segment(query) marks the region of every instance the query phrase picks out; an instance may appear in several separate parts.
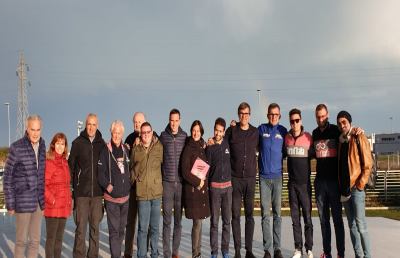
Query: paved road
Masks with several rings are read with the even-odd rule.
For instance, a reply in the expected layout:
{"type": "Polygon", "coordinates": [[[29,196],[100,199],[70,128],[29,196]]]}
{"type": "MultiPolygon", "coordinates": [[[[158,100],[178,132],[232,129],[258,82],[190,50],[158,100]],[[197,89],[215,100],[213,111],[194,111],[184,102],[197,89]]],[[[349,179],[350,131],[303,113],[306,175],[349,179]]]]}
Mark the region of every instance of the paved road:
{"type": "MultiPolygon", "coordinates": [[[[391,258],[400,257],[396,254],[398,252],[400,233],[400,221],[381,218],[369,217],[367,220],[372,246],[373,257],[380,258],[391,258]]],[[[5,214],[0,213],[0,257],[12,257],[12,253],[14,248],[15,234],[14,223],[15,219],[5,214]]],[[[282,252],[285,257],[291,257],[293,250],[293,239],[291,225],[291,221],[289,217],[283,217],[282,226],[282,252]]],[[[191,220],[183,219],[183,232],[180,253],[180,257],[191,257],[191,242],[190,238],[191,226],[191,220]]],[[[64,236],[63,257],[72,257],[72,249],[74,237],[74,222],[69,218],[66,228],[64,236]]],[[[254,237],[253,250],[256,257],[263,257],[262,238],[260,217],[255,217],[256,227],[254,237]]],[[[100,257],[109,257],[108,233],[106,219],[104,218],[101,224],[100,249],[100,257]]],[[[318,258],[322,250],[322,244],[320,227],[318,218],[313,218],[314,230],[314,255],[318,258]]],[[[203,225],[202,252],[204,257],[210,257],[209,232],[209,221],[207,218],[203,225]]],[[[352,250],[348,229],[346,226],[346,257],[354,257],[352,250]]],[[[45,231],[45,226],[42,222],[42,236],[40,250],[40,257],[44,257],[45,231]]],[[[159,247],[160,254],[162,255],[162,242],[160,236],[159,247]]],[[[233,241],[231,238],[231,248],[230,253],[233,254],[233,241]]],[[[244,217],[242,217],[242,225],[244,225],[244,217]]],[[[332,253],[336,256],[336,250],[332,253]]],[[[334,246],[334,236],[332,246],[334,246]]],[[[162,221],[159,225],[162,226],[162,221]]]]}

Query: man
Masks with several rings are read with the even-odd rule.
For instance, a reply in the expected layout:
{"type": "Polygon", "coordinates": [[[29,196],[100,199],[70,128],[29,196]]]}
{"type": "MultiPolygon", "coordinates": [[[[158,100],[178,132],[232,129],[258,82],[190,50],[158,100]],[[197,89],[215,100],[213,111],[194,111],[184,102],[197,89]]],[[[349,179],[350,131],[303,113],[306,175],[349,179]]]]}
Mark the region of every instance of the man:
{"type": "Polygon", "coordinates": [[[284,140],[287,130],[284,126],[280,125],[279,122],[281,116],[279,104],[272,103],[268,106],[267,113],[268,123],[261,124],[258,128],[259,138],[259,150],[260,154],[259,158],[260,188],[260,193],[262,216],[262,228],[263,236],[264,258],[271,258],[270,250],[273,248],[274,258],[283,258],[280,248],[281,248],[281,207],[282,185],[282,165],[284,150],[284,140]],[[273,221],[273,227],[272,229],[273,235],[271,235],[270,217],[270,209],[272,205],[273,221]]]}
{"type": "Polygon", "coordinates": [[[97,164],[99,159],[100,152],[105,148],[105,143],[98,128],[98,119],[96,114],[91,113],[87,115],[85,129],[72,143],[70,155],[68,161],[71,173],[71,177],[73,181],[74,213],[74,217],[76,225],[73,253],[73,258],[94,257],[99,257],[99,225],[103,217],[103,211],[102,198],[103,192],[98,182],[98,168],[97,164]],[[89,224],[89,248],[87,252],[85,242],[88,222],[89,224]]]}
{"type": "Polygon", "coordinates": [[[232,195],[231,171],[230,154],[229,146],[228,142],[224,139],[226,123],[223,118],[217,118],[214,127],[214,144],[209,146],[206,150],[207,159],[210,166],[209,174],[211,217],[210,237],[211,253],[211,257],[216,258],[218,254],[218,231],[219,215],[221,212],[222,218],[222,228],[221,249],[223,258],[229,258],[229,249],[230,235],[231,217],[232,195]]]}
{"type": "Polygon", "coordinates": [[[180,169],[180,157],[186,140],[187,134],[180,126],[180,112],[176,109],[172,109],[169,114],[169,123],[161,134],[160,140],[163,145],[163,158],[162,173],[163,195],[162,199],[163,219],[163,257],[171,257],[171,221],[172,215],[174,212],[174,227],[172,241],[172,257],[177,258],[180,244],[182,227],[181,223],[182,217],[182,175],[180,169]]]}
{"type": "Polygon", "coordinates": [[[356,258],[371,258],[371,246],[365,218],[365,186],[368,181],[372,166],[372,158],[369,143],[364,134],[356,136],[352,134],[352,116],[346,111],[340,111],[337,116],[337,123],[341,134],[339,140],[338,156],[339,162],[339,172],[340,190],[350,230],[350,234],[356,258]]]}
{"type": "Polygon", "coordinates": [[[42,121],[38,115],[30,115],[26,121],[26,129],[25,136],[13,143],[10,147],[9,152],[5,166],[4,179],[4,190],[6,207],[10,215],[15,215],[16,238],[14,250],[14,257],[18,258],[25,257],[26,246],[27,248],[27,258],[37,257],[40,242],[42,214],[45,207],[44,194],[44,181],[45,159],[46,154],[45,143],[41,136],[42,121]]]}
{"type": "Polygon", "coordinates": [[[337,251],[338,257],[344,257],[345,248],[344,235],[344,229],[342,215],[342,205],[340,199],[338,177],[338,169],[337,148],[340,132],[337,126],[329,123],[328,120],[329,115],[328,110],[325,104],[318,104],[315,110],[316,121],[319,126],[313,131],[312,135],[317,162],[316,171],[316,178],[314,182],[315,196],[320,220],[323,243],[323,251],[322,258],[331,258],[331,235],[330,212],[332,216],[335,230],[337,251]]]}
{"type": "Polygon", "coordinates": [[[158,247],[159,225],[161,206],[161,199],[163,192],[161,167],[163,156],[163,147],[157,137],[153,136],[152,126],[147,122],[144,122],[141,127],[141,132],[140,143],[134,146],[132,151],[130,168],[132,177],[132,181],[136,181],[136,197],[138,209],[138,216],[137,257],[142,258],[147,257],[147,238],[150,237],[151,257],[158,257],[158,247]]]}
{"type": "Polygon", "coordinates": [[[289,197],[289,202],[292,221],[295,250],[292,258],[302,258],[302,249],[303,243],[300,211],[302,211],[304,222],[305,247],[307,258],[313,258],[312,248],[313,246],[313,227],[311,217],[311,212],[312,208],[311,201],[311,183],[310,176],[311,174],[310,159],[313,153],[312,137],[309,133],[304,131],[302,124],[301,110],[294,108],[289,113],[289,120],[291,129],[285,138],[285,145],[287,157],[287,166],[289,177],[288,185],[289,197]]]}
{"type": "Polygon", "coordinates": [[[258,146],[258,136],[257,129],[249,123],[251,109],[249,103],[243,102],[238,106],[239,126],[229,127],[226,133],[226,138],[229,143],[231,153],[232,181],[233,190],[232,197],[232,227],[235,251],[235,258],[241,258],[241,227],[240,223],[241,211],[241,202],[244,201],[245,223],[245,241],[246,257],[251,258],[255,257],[252,252],[252,247],[254,231],[254,219],[253,214],[256,177],[256,153],[258,146]]]}

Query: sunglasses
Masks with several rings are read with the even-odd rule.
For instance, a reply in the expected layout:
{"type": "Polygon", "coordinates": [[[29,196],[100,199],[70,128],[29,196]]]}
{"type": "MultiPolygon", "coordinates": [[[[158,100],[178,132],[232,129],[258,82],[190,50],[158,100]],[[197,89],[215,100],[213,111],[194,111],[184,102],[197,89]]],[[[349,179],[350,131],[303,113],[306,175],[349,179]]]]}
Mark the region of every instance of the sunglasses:
{"type": "Polygon", "coordinates": [[[294,120],[290,120],[290,124],[293,124],[301,122],[300,121],[300,119],[292,119],[294,120]]]}

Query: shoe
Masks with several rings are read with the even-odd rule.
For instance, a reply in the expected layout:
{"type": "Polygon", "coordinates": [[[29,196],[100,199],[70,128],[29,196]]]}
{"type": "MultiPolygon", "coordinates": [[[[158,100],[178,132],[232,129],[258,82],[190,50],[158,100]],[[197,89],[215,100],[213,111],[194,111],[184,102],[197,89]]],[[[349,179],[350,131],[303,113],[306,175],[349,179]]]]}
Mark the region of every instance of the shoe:
{"type": "Polygon", "coordinates": [[[302,258],[302,254],[301,250],[295,249],[294,253],[292,257],[293,258],[302,258]]]}
{"type": "Polygon", "coordinates": [[[126,254],[125,253],[124,258],[132,258],[132,255],[126,254]]]}
{"type": "Polygon", "coordinates": [[[332,258],[331,254],[328,254],[322,253],[320,257],[321,258],[332,258]]]}
{"type": "Polygon", "coordinates": [[[307,258],[313,258],[313,254],[311,250],[307,250],[306,254],[307,256],[307,258]]]}
{"type": "Polygon", "coordinates": [[[345,258],[339,255],[337,255],[337,258],[345,258]]]}
{"type": "Polygon", "coordinates": [[[245,258],[256,258],[252,252],[250,251],[246,251],[246,253],[245,258]]]}
{"type": "Polygon", "coordinates": [[[223,258],[230,258],[229,253],[223,253],[222,256],[223,254],[223,258]]]}
{"type": "Polygon", "coordinates": [[[264,253],[264,254],[263,258],[272,258],[270,253],[267,249],[264,253]]]}
{"type": "Polygon", "coordinates": [[[172,255],[172,258],[179,258],[179,256],[177,255],[172,255]]]}
{"type": "Polygon", "coordinates": [[[276,249],[274,252],[274,258],[283,258],[282,253],[281,255],[281,250],[280,249],[276,249]]]}

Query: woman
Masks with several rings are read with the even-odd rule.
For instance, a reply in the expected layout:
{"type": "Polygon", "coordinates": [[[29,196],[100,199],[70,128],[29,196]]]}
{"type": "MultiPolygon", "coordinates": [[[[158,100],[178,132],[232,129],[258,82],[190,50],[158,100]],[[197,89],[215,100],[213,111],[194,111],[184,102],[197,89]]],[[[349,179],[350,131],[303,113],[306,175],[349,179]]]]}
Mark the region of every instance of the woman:
{"type": "Polygon", "coordinates": [[[109,234],[109,241],[111,256],[112,258],[121,257],[121,247],[124,236],[127,220],[130,186],[131,188],[130,179],[128,152],[125,148],[122,139],[124,132],[124,127],[122,122],[117,120],[112,123],[110,128],[111,136],[111,140],[100,153],[98,165],[98,181],[104,192],[103,197],[105,201],[105,206],[107,214],[107,219],[109,234]]]}
{"type": "Polygon", "coordinates": [[[192,235],[192,258],[201,258],[201,236],[202,220],[210,216],[209,204],[208,185],[207,175],[205,175],[200,178],[192,173],[192,168],[196,160],[200,159],[203,161],[207,162],[205,151],[206,144],[202,137],[204,130],[200,120],[196,120],[192,123],[191,130],[191,137],[188,138],[182,154],[182,173],[184,180],[184,192],[183,190],[185,214],[186,218],[193,220],[192,235]]]}
{"type": "Polygon", "coordinates": [[[66,220],[70,216],[72,209],[72,202],[70,186],[70,174],[67,160],[66,159],[68,153],[67,140],[66,136],[62,133],[56,133],[53,138],[46,156],[45,179],[45,201],[46,203],[44,213],[46,224],[46,238],[45,251],[46,257],[61,257],[62,243],[66,220]]]}

